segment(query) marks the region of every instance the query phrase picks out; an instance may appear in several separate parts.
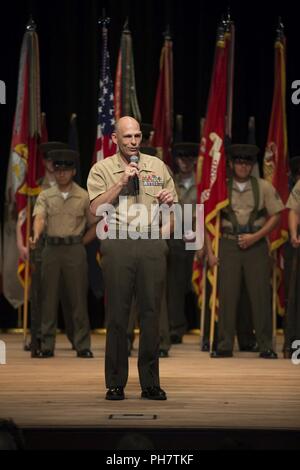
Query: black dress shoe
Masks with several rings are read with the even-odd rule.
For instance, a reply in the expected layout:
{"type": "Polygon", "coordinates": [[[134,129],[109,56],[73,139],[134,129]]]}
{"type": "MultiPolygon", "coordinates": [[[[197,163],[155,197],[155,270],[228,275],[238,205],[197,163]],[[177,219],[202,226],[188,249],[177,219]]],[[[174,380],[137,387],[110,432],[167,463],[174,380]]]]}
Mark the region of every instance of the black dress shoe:
{"type": "Polygon", "coordinates": [[[182,342],[182,337],[178,336],[180,335],[172,334],[170,337],[171,343],[174,344],[181,344],[182,342]]]}
{"type": "Polygon", "coordinates": [[[94,358],[94,356],[91,350],[87,349],[84,350],[78,351],[77,352],[77,357],[82,358],[94,358]]]}
{"type": "Polygon", "coordinates": [[[106,400],[124,400],[125,398],[124,390],[123,387],[117,387],[113,388],[109,388],[106,394],[106,400]]]}
{"type": "Polygon", "coordinates": [[[38,351],[36,356],[34,357],[43,359],[47,358],[51,358],[54,357],[54,352],[51,350],[40,350],[42,351],[38,351]]]}
{"type": "Polygon", "coordinates": [[[165,358],[169,357],[169,354],[167,350],[161,349],[159,351],[159,358],[165,358]]]}
{"type": "Polygon", "coordinates": [[[165,391],[160,388],[161,387],[155,386],[153,387],[148,387],[142,390],[141,397],[142,399],[157,400],[167,400],[167,397],[165,391]]]}
{"type": "Polygon", "coordinates": [[[212,358],[229,358],[233,357],[233,355],[232,351],[212,351],[211,355],[209,356],[212,358]]]}
{"type": "Polygon", "coordinates": [[[262,351],[259,356],[260,358],[269,359],[277,359],[278,357],[278,356],[272,349],[268,349],[270,350],[262,351]]]}
{"type": "Polygon", "coordinates": [[[208,343],[203,343],[202,346],[201,351],[204,352],[209,352],[210,350],[210,344],[208,343]]]}

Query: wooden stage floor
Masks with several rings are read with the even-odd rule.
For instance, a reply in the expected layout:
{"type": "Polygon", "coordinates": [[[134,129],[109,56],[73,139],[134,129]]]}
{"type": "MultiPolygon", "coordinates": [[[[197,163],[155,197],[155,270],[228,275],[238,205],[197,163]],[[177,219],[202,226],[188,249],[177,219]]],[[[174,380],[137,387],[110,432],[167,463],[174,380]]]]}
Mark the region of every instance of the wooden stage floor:
{"type": "Polygon", "coordinates": [[[0,365],[0,418],[12,418],[21,428],[66,427],[145,428],[249,429],[300,430],[300,366],[292,365],[291,361],[282,359],[281,353],[279,361],[258,359],[257,354],[237,353],[233,359],[210,359],[207,353],[200,352],[198,335],[186,335],[183,344],[173,346],[169,358],[160,360],[161,384],[168,394],[167,402],[141,401],[136,362],[136,349],[130,359],[130,376],[126,391],[126,400],[122,402],[109,402],[105,400],[104,367],[104,336],[93,335],[93,350],[96,358],[92,360],[78,359],[70,348],[64,336],[58,336],[56,358],[44,360],[31,359],[29,353],[22,351],[22,337],[17,335],[1,335],[0,339],[7,343],[7,365],[0,365]]]}

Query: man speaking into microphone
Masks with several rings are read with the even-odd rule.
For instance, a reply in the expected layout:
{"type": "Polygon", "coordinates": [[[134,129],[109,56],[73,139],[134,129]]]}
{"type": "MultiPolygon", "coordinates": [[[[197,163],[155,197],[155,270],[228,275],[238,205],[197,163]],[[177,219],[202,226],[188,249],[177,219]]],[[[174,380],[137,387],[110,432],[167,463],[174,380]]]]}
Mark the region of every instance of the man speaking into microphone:
{"type": "MultiPolygon", "coordinates": [[[[137,196],[139,195],[139,190],[140,192],[139,185],[139,175],[134,175],[133,177],[134,195],[137,196]]],[[[137,155],[132,155],[130,158],[130,163],[136,165],[138,165],[139,159],[137,155]]]]}
{"type": "MultiPolygon", "coordinates": [[[[87,183],[92,213],[96,214],[99,207],[107,204],[114,205],[115,215],[113,221],[116,237],[106,239],[101,242],[102,264],[106,288],[106,312],[107,328],[105,362],[105,376],[107,389],[106,400],[122,400],[126,397],[124,391],[128,377],[127,328],[132,298],[135,293],[140,314],[140,337],[138,363],[139,378],[142,391],[140,398],[154,400],[166,400],[166,393],[160,388],[159,369],[159,313],[163,284],[165,279],[167,247],[166,241],[159,236],[151,239],[153,219],[153,205],[166,204],[170,206],[178,200],[173,180],[165,164],[158,158],[140,153],[139,149],[142,139],[142,135],[139,123],[131,117],[123,117],[117,123],[112,138],[113,142],[118,145],[119,153],[95,164],[91,170],[87,183]],[[137,203],[143,207],[143,214],[147,216],[139,227],[139,238],[130,236],[131,223],[134,218],[130,210],[131,206],[137,203]],[[126,215],[120,201],[126,198],[126,215]],[[123,235],[127,229],[128,237],[123,235]]],[[[160,232],[166,227],[159,227],[160,232]]]]}

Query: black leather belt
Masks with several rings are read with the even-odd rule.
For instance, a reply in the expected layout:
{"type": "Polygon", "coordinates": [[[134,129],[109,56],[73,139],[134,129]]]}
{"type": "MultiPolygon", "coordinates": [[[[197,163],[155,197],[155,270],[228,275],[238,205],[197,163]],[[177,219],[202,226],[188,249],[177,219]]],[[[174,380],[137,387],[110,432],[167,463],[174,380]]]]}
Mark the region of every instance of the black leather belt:
{"type": "Polygon", "coordinates": [[[53,246],[53,245],[57,246],[60,245],[71,245],[80,244],[82,241],[82,236],[77,236],[71,237],[73,236],[67,237],[51,237],[47,236],[46,239],[47,244],[53,246]]]}
{"type": "Polygon", "coordinates": [[[233,232],[232,229],[227,228],[223,228],[222,231],[222,236],[226,235],[235,236],[246,234],[253,234],[261,230],[261,227],[252,227],[250,228],[241,226],[236,232],[233,232]]]}
{"type": "Polygon", "coordinates": [[[222,238],[223,238],[231,240],[236,240],[238,239],[240,235],[249,234],[253,234],[260,230],[262,228],[258,227],[253,227],[252,230],[246,231],[242,231],[235,233],[234,233],[229,230],[223,229],[221,234],[222,238]]]}

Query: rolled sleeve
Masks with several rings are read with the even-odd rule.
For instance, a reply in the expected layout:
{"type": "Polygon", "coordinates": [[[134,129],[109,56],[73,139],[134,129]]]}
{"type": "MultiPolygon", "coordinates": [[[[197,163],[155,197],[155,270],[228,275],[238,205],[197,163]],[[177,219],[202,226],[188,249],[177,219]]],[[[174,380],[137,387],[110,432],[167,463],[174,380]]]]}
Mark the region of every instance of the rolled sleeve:
{"type": "Polygon", "coordinates": [[[300,213],[300,181],[297,182],[297,183],[292,190],[292,191],[287,202],[286,207],[289,209],[291,209],[298,213],[300,213]]]}
{"type": "Polygon", "coordinates": [[[276,190],[272,185],[272,184],[267,181],[264,181],[264,203],[266,209],[269,216],[272,216],[281,212],[284,210],[284,205],[281,199],[279,194],[276,190]]]}
{"type": "Polygon", "coordinates": [[[47,204],[46,200],[45,193],[43,190],[39,195],[35,204],[33,212],[33,217],[40,215],[44,217],[48,216],[47,215],[47,204]]]}

